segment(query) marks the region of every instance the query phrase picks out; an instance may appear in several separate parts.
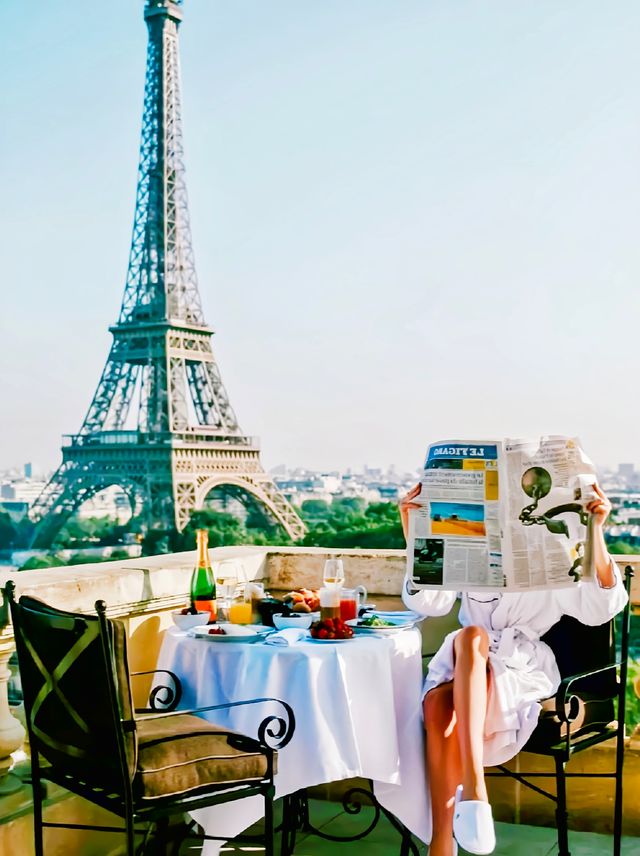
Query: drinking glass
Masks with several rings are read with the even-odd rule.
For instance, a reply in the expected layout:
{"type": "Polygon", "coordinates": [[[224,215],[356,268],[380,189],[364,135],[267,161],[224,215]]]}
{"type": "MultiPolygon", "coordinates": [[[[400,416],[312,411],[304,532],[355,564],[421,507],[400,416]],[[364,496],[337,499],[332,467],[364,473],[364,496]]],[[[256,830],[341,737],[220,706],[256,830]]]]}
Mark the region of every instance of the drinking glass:
{"type": "Polygon", "coordinates": [[[260,621],[259,604],[265,598],[264,583],[252,581],[247,583],[245,587],[245,599],[250,599],[252,611],[252,623],[258,624],[260,621]]]}
{"type": "Polygon", "coordinates": [[[323,574],[323,584],[327,587],[334,587],[338,588],[342,586],[345,580],[344,567],[342,559],[327,559],[325,562],[323,574]]]}
{"type": "Polygon", "coordinates": [[[334,585],[329,587],[324,587],[319,590],[320,610],[321,621],[329,618],[340,618],[340,589],[334,585]]]}
{"type": "Polygon", "coordinates": [[[252,620],[252,612],[251,599],[246,599],[244,595],[233,598],[230,604],[229,611],[229,622],[233,624],[251,624],[252,620]]]}
{"type": "Polygon", "coordinates": [[[219,562],[215,571],[217,609],[218,621],[222,621],[229,620],[229,611],[232,599],[242,576],[242,566],[237,560],[231,559],[226,559],[219,562]]]}

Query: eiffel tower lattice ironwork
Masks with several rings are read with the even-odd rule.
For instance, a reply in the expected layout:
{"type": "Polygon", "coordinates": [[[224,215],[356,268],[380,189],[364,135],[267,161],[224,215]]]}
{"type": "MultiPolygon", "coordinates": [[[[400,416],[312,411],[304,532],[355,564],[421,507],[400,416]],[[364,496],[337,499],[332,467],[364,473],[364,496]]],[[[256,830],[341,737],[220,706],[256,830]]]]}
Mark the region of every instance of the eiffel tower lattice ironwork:
{"type": "Polygon", "coordinates": [[[256,509],[282,526],[294,540],[304,535],[304,524],[261,466],[257,440],[242,433],[224,387],[211,347],[212,330],[204,322],[192,247],[183,157],[178,44],[178,28],[182,18],[182,3],[169,0],[146,0],[144,15],[149,33],[140,157],[133,236],[123,302],[117,323],[109,329],[114,337],[106,364],[80,432],[64,439],[62,463],[32,508],[32,519],[41,521],[36,530],[36,543],[46,543],[72,513],[91,496],[110,485],[118,485],[128,494],[134,515],[143,514],[151,528],[183,530],[193,509],[201,508],[208,493],[215,488],[256,509]]]}

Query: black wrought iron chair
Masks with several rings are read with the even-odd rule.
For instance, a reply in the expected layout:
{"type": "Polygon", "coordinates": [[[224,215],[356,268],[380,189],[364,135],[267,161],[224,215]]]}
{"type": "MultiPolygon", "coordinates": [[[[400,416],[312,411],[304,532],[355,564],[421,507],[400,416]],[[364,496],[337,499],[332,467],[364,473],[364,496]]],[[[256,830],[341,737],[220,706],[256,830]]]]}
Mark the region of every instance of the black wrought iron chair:
{"type": "MultiPolygon", "coordinates": [[[[177,678],[165,672],[174,683],[152,688],[150,708],[134,711],[128,667],[125,626],[120,621],[107,619],[105,602],[96,601],[96,615],[82,615],[55,609],[32,597],[24,596],[16,603],[14,582],[7,582],[6,593],[10,605],[24,697],[31,752],[36,856],[43,855],[43,827],[61,827],[125,833],[127,856],[136,854],[135,835],[143,835],[142,851],[153,828],[160,837],[167,832],[169,816],[198,808],[261,794],[265,801],[264,852],[273,855],[273,781],[278,749],[290,741],[295,725],[293,712],[287,704],[276,699],[250,699],[185,711],[175,711],[180,692],[177,678]],[[124,827],[53,823],[42,821],[43,779],[57,784],[124,819],[124,827]],[[196,714],[240,705],[268,706],[255,738],[218,728],[196,714]]],[[[207,837],[224,840],[224,835],[207,837]]]]}
{"type": "MultiPolygon", "coordinates": [[[[555,697],[544,702],[539,722],[523,751],[554,758],[554,772],[517,772],[500,765],[497,772],[487,772],[488,776],[508,776],[556,803],[556,814],[559,856],[570,856],[568,836],[568,819],[566,789],[566,778],[611,778],[615,780],[614,825],[614,856],[621,855],[625,701],[631,608],[629,602],[619,618],[619,640],[616,639],[616,619],[597,627],[586,626],[566,615],[543,637],[556,656],[562,680],[555,697]],[[565,766],[575,754],[610,739],[616,742],[616,769],[610,773],[594,772],[566,772],[565,766]],[[548,792],[528,779],[556,777],[556,794],[548,792]]],[[[633,571],[629,565],[625,570],[625,588],[630,593],[633,571]]]]}

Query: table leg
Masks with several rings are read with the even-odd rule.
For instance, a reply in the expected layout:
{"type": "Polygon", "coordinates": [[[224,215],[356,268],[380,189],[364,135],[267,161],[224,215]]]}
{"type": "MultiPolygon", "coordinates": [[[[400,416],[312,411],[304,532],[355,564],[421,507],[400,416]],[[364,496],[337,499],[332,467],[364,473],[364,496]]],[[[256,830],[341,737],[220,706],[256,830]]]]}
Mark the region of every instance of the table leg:
{"type": "Polygon", "coordinates": [[[379,803],[372,791],[364,788],[355,787],[345,792],[342,801],[343,810],[350,815],[358,815],[368,803],[374,810],[374,817],[363,830],[350,835],[335,835],[315,827],[310,818],[308,796],[305,790],[298,791],[283,798],[283,814],[281,852],[280,856],[292,856],[295,847],[297,830],[315,835],[323,839],[339,843],[347,843],[361,840],[370,834],[379,822],[381,814],[384,814],[401,836],[400,856],[419,856],[419,851],[413,840],[410,831],[390,812],[379,803]]]}

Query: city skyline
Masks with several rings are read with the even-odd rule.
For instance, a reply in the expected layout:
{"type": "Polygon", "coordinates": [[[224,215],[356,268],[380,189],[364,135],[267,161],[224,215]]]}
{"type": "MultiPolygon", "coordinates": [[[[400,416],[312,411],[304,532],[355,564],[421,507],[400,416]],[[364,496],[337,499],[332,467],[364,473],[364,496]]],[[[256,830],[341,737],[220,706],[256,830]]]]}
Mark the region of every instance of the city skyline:
{"type": "MultiPolygon", "coordinates": [[[[218,331],[213,345],[244,431],[261,436],[268,469],[280,462],[323,470],[383,459],[413,471],[434,439],[577,432],[598,466],[636,459],[633,427],[639,408],[628,395],[637,296],[632,291],[639,269],[634,226],[640,175],[633,148],[640,128],[635,47],[640,11],[630,2],[604,12],[596,3],[497,5],[489,17],[474,3],[462,11],[414,3],[323,4],[322,11],[287,2],[245,5],[251,18],[191,0],[182,37],[186,144],[195,248],[206,317],[218,331]],[[626,418],[614,421],[607,408],[617,398],[626,403],[626,418]],[[518,76],[506,74],[517,56],[518,76]]],[[[2,426],[0,469],[19,457],[51,470],[59,460],[60,435],[77,431],[90,401],[122,294],[131,226],[146,36],[138,7],[116,0],[109,18],[72,0],[62,6],[14,4],[5,11],[5,135],[0,136],[0,153],[7,169],[7,204],[0,216],[7,260],[0,395],[9,408],[2,426]]]]}

